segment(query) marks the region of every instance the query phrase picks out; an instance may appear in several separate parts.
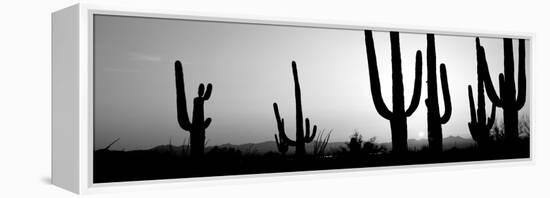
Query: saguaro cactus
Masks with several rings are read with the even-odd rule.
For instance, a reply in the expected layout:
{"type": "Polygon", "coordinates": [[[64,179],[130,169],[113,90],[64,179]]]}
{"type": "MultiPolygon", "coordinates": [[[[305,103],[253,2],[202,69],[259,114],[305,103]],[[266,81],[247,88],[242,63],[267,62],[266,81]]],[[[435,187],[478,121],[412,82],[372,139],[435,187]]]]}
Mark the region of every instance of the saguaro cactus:
{"type": "Polygon", "coordinates": [[[204,102],[210,98],[212,90],[212,84],[208,83],[206,90],[204,84],[200,83],[198,90],[198,96],[194,98],[193,105],[193,112],[192,123],[189,119],[186,100],[184,77],[182,69],[182,65],[180,61],[176,61],[175,64],[176,93],[177,97],[177,116],[180,127],[190,133],[190,154],[192,158],[200,158],[204,155],[205,137],[205,130],[210,124],[212,120],[211,118],[204,119],[204,102]]]}
{"type": "Polygon", "coordinates": [[[393,111],[390,111],[385,104],[381,95],[380,84],[376,55],[371,30],[365,30],[365,39],[369,70],[371,91],[375,107],[378,113],[384,118],[390,120],[391,133],[392,139],[392,152],[397,153],[401,153],[407,151],[407,117],[411,116],[417,108],[419,104],[422,84],[422,55],[420,49],[416,53],[415,80],[412,99],[408,109],[405,110],[404,100],[403,79],[401,63],[399,36],[399,32],[390,32],[390,36],[392,60],[392,77],[393,85],[392,90],[393,98],[393,111]]]}
{"type": "Polygon", "coordinates": [[[472,137],[477,143],[480,148],[484,148],[490,140],[490,130],[494,124],[495,118],[495,113],[496,105],[493,103],[492,105],[490,118],[486,118],[485,100],[485,95],[483,79],[483,58],[477,49],[477,90],[478,104],[477,115],[476,112],[472,88],[469,84],[468,88],[469,100],[470,109],[471,121],[468,125],[472,137]]]}
{"type": "Polygon", "coordinates": [[[281,144],[286,144],[289,146],[294,146],[296,149],[296,153],[295,153],[297,157],[302,157],[306,154],[305,148],[305,144],[313,141],[316,134],[317,126],[314,124],[313,129],[310,134],[310,123],[309,118],[305,118],[305,135],[304,132],[303,121],[304,123],[302,108],[300,87],[296,63],[292,60],[292,68],[294,80],[295,90],[296,112],[296,140],[294,141],[290,139],[286,136],[284,124],[284,119],[282,119],[279,113],[278,106],[276,102],[273,105],[278,131],[279,137],[278,146],[281,144]]]}
{"type": "Polygon", "coordinates": [[[445,110],[443,116],[440,115],[438,97],[437,82],[435,40],[433,34],[427,34],[427,92],[428,96],[425,101],[427,108],[428,141],[430,150],[434,152],[442,152],[442,129],[441,125],[447,123],[451,117],[452,109],[449,91],[445,64],[440,64],[440,74],[442,89],[445,110]]]}
{"type": "Polygon", "coordinates": [[[478,57],[478,64],[481,64],[482,68],[482,77],[487,90],[487,94],[492,103],[503,109],[505,139],[508,143],[512,143],[516,141],[518,137],[518,111],[524,106],[526,99],[526,85],[525,62],[525,39],[519,39],[518,56],[518,81],[517,86],[518,92],[516,98],[516,86],[514,74],[514,60],[512,39],[506,38],[503,39],[504,56],[504,72],[499,75],[500,98],[497,94],[492,82],[489,72],[484,49],[480,44],[479,38],[476,38],[476,49],[478,57]]]}

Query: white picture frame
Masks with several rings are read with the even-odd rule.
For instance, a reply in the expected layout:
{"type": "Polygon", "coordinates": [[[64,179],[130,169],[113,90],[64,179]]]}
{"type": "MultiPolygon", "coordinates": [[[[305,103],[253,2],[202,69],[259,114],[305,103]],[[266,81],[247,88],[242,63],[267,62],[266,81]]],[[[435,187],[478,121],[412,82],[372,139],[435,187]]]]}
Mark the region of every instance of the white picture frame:
{"type": "MultiPolygon", "coordinates": [[[[405,27],[380,24],[373,26],[346,23],[309,20],[301,20],[278,18],[271,18],[252,16],[233,16],[162,10],[142,10],[123,8],[104,7],[96,5],[78,4],[52,13],[52,184],[79,194],[127,189],[144,188],[155,188],[193,186],[193,182],[203,181],[214,183],[235,182],[235,180],[243,182],[263,179],[282,180],[272,175],[291,175],[298,177],[305,174],[332,173],[355,171],[393,169],[397,167],[364,168],[345,170],[315,171],[308,172],[216,177],[161,180],[97,184],[93,183],[92,155],[93,151],[93,70],[93,52],[92,48],[93,38],[93,14],[99,14],[144,17],[244,23],[309,27],[318,27],[340,29],[371,29],[383,31],[394,31],[416,33],[423,33],[430,32],[442,35],[456,35],[518,38],[531,40],[529,60],[533,60],[533,46],[535,42],[535,35],[531,33],[497,33],[485,30],[467,32],[460,30],[417,27],[413,25],[405,27]]],[[[534,136],[536,132],[531,132],[531,156],[527,159],[504,160],[477,162],[465,162],[446,164],[444,165],[489,165],[502,162],[532,163],[534,151],[534,136]]],[[[423,165],[405,166],[403,168],[443,166],[439,165],[423,165]]],[[[533,75],[529,74],[528,85],[532,87],[534,81],[533,75]]],[[[532,110],[535,105],[532,94],[528,97],[531,102],[532,110]]],[[[530,63],[530,73],[537,69],[530,63]]],[[[534,113],[530,111],[532,126],[534,113]]]]}

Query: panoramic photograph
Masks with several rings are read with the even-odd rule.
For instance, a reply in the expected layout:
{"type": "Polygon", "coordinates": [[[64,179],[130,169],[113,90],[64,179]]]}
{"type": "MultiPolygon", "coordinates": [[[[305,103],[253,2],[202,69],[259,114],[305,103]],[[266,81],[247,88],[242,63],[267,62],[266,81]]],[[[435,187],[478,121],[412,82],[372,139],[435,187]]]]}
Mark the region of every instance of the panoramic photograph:
{"type": "Polygon", "coordinates": [[[451,34],[409,32],[262,24],[104,15],[94,14],[93,22],[93,183],[101,183],[274,173],[465,162],[530,158],[531,66],[531,42],[527,39],[451,34]]]}

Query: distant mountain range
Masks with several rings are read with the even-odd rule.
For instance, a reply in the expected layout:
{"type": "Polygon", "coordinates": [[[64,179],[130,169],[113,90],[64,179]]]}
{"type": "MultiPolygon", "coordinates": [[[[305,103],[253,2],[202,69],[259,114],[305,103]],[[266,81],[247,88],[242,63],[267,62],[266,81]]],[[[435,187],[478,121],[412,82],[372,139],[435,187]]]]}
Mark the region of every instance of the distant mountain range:
{"type": "MultiPolygon", "coordinates": [[[[237,145],[229,144],[230,143],[212,146],[207,146],[205,149],[206,153],[215,147],[226,149],[235,149],[240,151],[244,154],[262,154],[270,152],[278,152],[276,145],[274,141],[264,141],[266,142],[254,143],[249,143],[237,145]]],[[[443,149],[446,150],[454,148],[462,149],[474,146],[475,142],[469,138],[463,138],[459,136],[449,136],[443,139],[443,149]]],[[[409,139],[408,144],[409,150],[420,150],[424,147],[428,147],[428,139],[422,139],[418,140],[416,139],[409,139]]],[[[170,149],[170,145],[161,145],[147,150],[149,150],[163,153],[169,151],[171,148],[173,152],[181,152],[182,146],[172,145],[170,149]]],[[[327,146],[325,151],[327,152],[339,150],[343,148],[347,148],[346,142],[329,142],[327,146]]],[[[392,147],[391,142],[386,142],[382,143],[376,143],[385,148],[390,151],[392,147]]],[[[313,144],[306,144],[306,151],[313,151],[313,144]]],[[[294,153],[294,147],[289,147],[288,153],[294,153]]]]}

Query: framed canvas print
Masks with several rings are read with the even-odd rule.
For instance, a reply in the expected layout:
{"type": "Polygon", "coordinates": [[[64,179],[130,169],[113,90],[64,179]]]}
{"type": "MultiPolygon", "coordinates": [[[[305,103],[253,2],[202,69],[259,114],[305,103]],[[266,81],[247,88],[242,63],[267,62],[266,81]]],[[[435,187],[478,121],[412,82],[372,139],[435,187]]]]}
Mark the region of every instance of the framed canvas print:
{"type": "Polygon", "coordinates": [[[507,160],[530,160],[532,144],[530,126],[532,87],[531,45],[533,41],[531,35],[408,29],[282,21],[263,19],[239,19],[228,17],[188,15],[168,12],[145,12],[76,5],[53,13],[52,60],[53,73],[52,170],[54,184],[78,193],[115,185],[157,181],[172,181],[242,175],[262,175],[330,170],[368,170],[377,167],[402,167],[408,165],[439,165],[447,163],[488,162],[507,160]]]}

